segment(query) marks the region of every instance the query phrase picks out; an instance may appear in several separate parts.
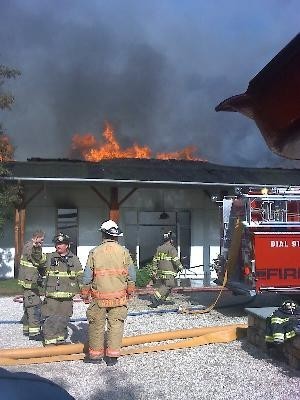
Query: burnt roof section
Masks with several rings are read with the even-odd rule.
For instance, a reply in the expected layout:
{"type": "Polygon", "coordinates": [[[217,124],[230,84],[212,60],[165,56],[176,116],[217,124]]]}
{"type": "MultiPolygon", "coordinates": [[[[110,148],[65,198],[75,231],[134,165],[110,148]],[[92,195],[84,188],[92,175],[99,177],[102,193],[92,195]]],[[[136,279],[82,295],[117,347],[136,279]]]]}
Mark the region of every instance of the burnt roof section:
{"type": "Polygon", "coordinates": [[[39,159],[35,158],[24,162],[10,162],[5,164],[11,172],[13,179],[18,179],[26,181],[44,180],[63,181],[106,182],[120,184],[134,183],[139,186],[163,184],[199,186],[208,184],[227,185],[298,185],[300,181],[300,175],[298,169],[248,168],[226,166],[196,161],[174,160],[140,159],[113,159],[91,162],[62,159],[39,159]]]}

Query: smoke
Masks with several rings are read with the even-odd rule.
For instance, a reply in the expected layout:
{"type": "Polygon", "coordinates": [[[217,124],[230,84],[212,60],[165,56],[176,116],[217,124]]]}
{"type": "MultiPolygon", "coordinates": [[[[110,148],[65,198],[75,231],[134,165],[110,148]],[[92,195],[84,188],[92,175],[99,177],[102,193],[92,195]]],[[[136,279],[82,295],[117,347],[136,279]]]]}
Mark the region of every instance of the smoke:
{"type": "Polygon", "coordinates": [[[287,2],[254,0],[250,4],[236,0],[210,2],[194,0],[178,1],[101,0],[77,1],[1,0],[0,35],[3,39],[0,55],[0,63],[19,68],[23,75],[6,86],[14,93],[16,101],[12,111],[0,114],[1,119],[16,148],[16,158],[21,161],[31,157],[55,158],[68,157],[72,135],[90,133],[100,137],[105,121],[113,123],[119,143],[124,146],[130,146],[135,142],[142,146],[147,144],[155,152],[172,152],[190,145],[198,146],[200,157],[219,164],[250,166],[274,166],[291,167],[299,164],[281,158],[271,153],[253,122],[238,114],[216,113],[213,108],[222,100],[234,94],[244,92],[250,79],[283,47],[297,34],[300,6],[296,0],[287,2]]]}

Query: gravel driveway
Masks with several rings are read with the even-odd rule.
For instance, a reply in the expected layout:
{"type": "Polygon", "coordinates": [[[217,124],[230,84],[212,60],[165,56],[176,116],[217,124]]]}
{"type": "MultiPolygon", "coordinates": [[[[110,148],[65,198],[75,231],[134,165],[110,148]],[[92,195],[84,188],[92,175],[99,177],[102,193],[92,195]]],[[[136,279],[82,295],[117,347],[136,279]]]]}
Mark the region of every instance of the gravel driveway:
{"type": "MultiPolygon", "coordinates": [[[[13,372],[19,371],[32,373],[52,380],[62,386],[77,400],[87,399],[92,400],[105,399],[122,400],[133,399],[137,400],[150,399],[190,400],[195,399],[232,400],[236,399],[243,400],[289,400],[300,399],[300,373],[288,367],[285,363],[273,360],[242,339],[228,344],[205,345],[195,348],[121,357],[117,366],[109,367],[104,364],[99,365],[85,364],[79,361],[23,366],[4,367],[7,370],[13,372]]],[[[226,292],[220,304],[227,307],[202,315],[187,315],[174,313],[154,314],[146,314],[128,317],[125,329],[125,336],[154,332],[207,326],[212,326],[247,322],[247,318],[240,304],[230,308],[228,305],[241,302],[241,298],[235,298],[226,292]]],[[[29,342],[22,334],[22,327],[18,322],[22,315],[22,304],[13,301],[13,297],[0,298],[1,315],[0,324],[0,348],[37,346],[41,344],[29,342]]],[[[69,327],[71,342],[86,341],[87,323],[84,319],[87,305],[77,301],[74,305],[73,321],[69,327]]],[[[208,304],[215,294],[173,295],[177,304],[188,305],[208,304]]],[[[148,296],[141,296],[130,303],[129,312],[147,310],[148,296]]],[[[167,305],[168,309],[175,307],[167,305]]]]}

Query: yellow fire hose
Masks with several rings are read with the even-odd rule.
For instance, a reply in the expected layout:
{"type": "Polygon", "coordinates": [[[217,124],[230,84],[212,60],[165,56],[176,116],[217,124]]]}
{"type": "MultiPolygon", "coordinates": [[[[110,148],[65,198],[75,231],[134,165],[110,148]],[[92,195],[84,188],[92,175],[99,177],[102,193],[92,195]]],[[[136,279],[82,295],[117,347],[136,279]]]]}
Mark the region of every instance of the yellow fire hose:
{"type": "Polygon", "coordinates": [[[223,283],[219,293],[217,297],[213,303],[205,309],[201,310],[195,310],[187,309],[183,308],[179,310],[180,313],[189,314],[201,314],[208,313],[215,307],[219,300],[227,283],[228,278],[233,272],[236,264],[240,249],[240,245],[242,238],[243,228],[240,218],[236,218],[235,224],[230,248],[229,247],[228,257],[224,271],[223,283]]]}
{"type": "MultiPolygon", "coordinates": [[[[198,328],[165,332],[161,332],[130,337],[123,338],[121,355],[128,355],[162,351],[194,347],[201,345],[213,343],[226,343],[245,336],[247,329],[247,325],[243,324],[235,324],[226,326],[198,328]],[[167,341],[168,340],[186,339],[179,342],[133,348],[127,347],[148,343],[167,341]]],[[[85,357],[86,346],[81,343],[75,344],[34,348],[4,349],[0,350],[0,365],[19,365],[45,363],[63,361],[80,360],[85,357]]]]}

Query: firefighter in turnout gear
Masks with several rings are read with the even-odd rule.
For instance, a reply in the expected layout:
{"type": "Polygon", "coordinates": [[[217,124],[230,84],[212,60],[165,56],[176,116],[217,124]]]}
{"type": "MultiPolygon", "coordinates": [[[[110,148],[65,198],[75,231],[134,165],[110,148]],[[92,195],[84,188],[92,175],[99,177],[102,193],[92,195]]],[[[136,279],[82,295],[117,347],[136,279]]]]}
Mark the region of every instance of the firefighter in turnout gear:
{"type": "Polygon", "coordinates": [[[278,309],[274,311],[272,315],[266,319],[266,330],[265,341],[269,344],[280,345],[296,336],[296,329],[297,331],[300,315],[300,310],[297,304],[292,300],[285,300],[282,304],[278,309]]]}
{"type": "Polygon", "coordinates": [[[182,271],[183,267],[181,263],[176,249],[173,244],[175,239],[175,236],[171,230],[163,235],[163,239],[164,243],[158,247],[155,254],[152,262],[153,266],[153,275],[156,281],[154,294],[151,299],[151,304],[149,304],[149,307],[154,308],[162,304],[169,304],[172,302],[167,302],[166,300],[171,291],[172,288],[176,286],[175,278],[178,272],[182,271]]]}
{"type": "Polygon", "coordinates": [[[135,268],[131,257],[129,251],[118,243],[118,237],[123,236],[117,224],[113,220],[108,220],[103,223],[99,229],[102,233],[102,243],[90,251],[84,273],[83,282],[84,286],[80,294],[85,301],[89,296],[93,299],[87,310],[87,317],[89,324],[88,333],[89,353],[84,362],[100,363],[106,356],[106,364],[111,365],[116,363],[119,356],[120,352],[124,329],[124,323],[128,313],[127,306],[128,298],[134,294],[135,284],[135,268]],[[107,323],[107,332],[105,332],[106,328],[107,323]]]}
{"type": "Polygon", "coordinates": [[[42,315],[44,320],[43,329],[44,345],[51,345],[64,344],[68,336],[67,324],[73,312],[73,298],[75,294],[79,293],[81,285],[83,271],[79,258],[69,250],[70,242],[69,236],[60,232],[54,237],[53,241],[55,245],[56,251],[48,254],[46,262],[45,297],[42,307],[42,315]]]}
{"type": "Polygon", "coordinates": [[[44,238],[44,232],[39,230],[34,233],[31,240],[25,244],[20,261],[19,269],[18,284],[22,286],[23,290],[23,307],[24,313],[22,318],[23,328],[23,334],[29,337],[30,340],[41,340],[41,335],[40,331],[41,323],[41,302],[39,292],[38,284],[43,274],[43,266],[45,263],[46,257],[42,252],[42,246],[44,238]]]}

